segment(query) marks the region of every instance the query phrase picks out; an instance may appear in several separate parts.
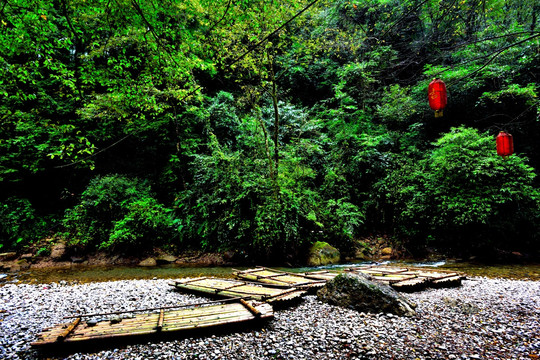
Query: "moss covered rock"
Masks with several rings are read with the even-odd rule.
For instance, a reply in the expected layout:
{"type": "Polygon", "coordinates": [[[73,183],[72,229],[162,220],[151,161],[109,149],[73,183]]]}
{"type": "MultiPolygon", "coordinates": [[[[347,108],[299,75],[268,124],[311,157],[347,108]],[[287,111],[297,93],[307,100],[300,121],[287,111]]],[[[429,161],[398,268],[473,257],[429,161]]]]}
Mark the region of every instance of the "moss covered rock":
{"type": "Polygon", "coordinates": [[[335,264],[340,262],[340,254],[338,250],[325,242],[317,241],[312,246],[310,249],[308,258],[307,263],[310,266],[318,266],[331,264],[335,264]]]}

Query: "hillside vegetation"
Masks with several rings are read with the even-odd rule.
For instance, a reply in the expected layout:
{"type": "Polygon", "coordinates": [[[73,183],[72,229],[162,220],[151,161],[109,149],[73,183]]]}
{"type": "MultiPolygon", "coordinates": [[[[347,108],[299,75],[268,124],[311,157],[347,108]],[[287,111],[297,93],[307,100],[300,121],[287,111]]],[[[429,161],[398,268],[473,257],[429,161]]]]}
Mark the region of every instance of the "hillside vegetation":
{"type": "Polygon", "coordinates": [[[359,239],[377,234],[386,236],[415,255],[430,247],[457,256],[489,251],[517,251],[533,254],[539,250],[540,238],[540,104],[537,96],[540,64],[540,2],[516,0],[263,0],[4,0],[0,7],[0,251],[35,248],[44,255],[53,242],[62,241],[82,252],[140,253],[157,247],[174,250],[235,251],[260,260],[296,259],[315,241],[326,241],[345,253],[354,251],[359,239]],[[448,104],[442,118],[435,118],[427,100],[427,86],[434,77],[444,80],[448,90],[448,104]],[[515,153],[506,160],[496,155],[495,137],[502,129],[514,135],[515,153]]]}

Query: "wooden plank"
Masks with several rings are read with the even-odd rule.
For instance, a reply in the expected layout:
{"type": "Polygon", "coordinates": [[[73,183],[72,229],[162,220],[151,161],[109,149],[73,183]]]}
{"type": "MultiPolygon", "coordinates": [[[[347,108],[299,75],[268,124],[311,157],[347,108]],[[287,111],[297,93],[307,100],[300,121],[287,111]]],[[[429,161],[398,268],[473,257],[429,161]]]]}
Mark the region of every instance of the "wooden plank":
{"type": "Polygon", "coordinates": [[[193,282],[194,282],[206,279],[206,277],[200,277],[202,278],[198,278],[183,280],[179,280],[176,282],[180,282],[186,284],[193,282]]]}
{"type": "Polygon", "coordinates": [[[461,284],[462,277],[458,275],[451,277],[447,277],[433,280],[432,283],[434,286],[439,287],[437,286],[443,287],[460,286],[461,284]]]}
{"type": "Polygon", "coordinates": [[[263,267],[252,268],[254,269],[241,270],[233,269],[232,268],[233,272],[246,273],[257,272],[266,270],[266,268],[264,267],[263,267]]]}
{"type": "MultiPolygon", "coordinates": [[[[195,290],[207,293],[212,293],[218,295],[219,295],[223,293],[228,293],[234,296],[245,295],[243,296],[258,295],[252,291],[234,289],[236,290],[226,291],[222,290],[213,288],[214,287],[197,285],[195,286],[185,287],[185,289],[191,290],[195,290]]],[[[181,288],[178,285],[177,288],[181,288]]]]}
{"type": "Polygon", "coordinates": [[[336,277],[338,274],[334,272],[324,271],[318,271],[314,272],[307,272],[302,274],[307,277],[307,278],[319,280],[324,280],[328,281],[336,277]]]}
{"type": "MultiPolygon", "coordinates": [[[[130,327],[114,326],[107,326],[107,324],[101,328],[90,331],[84,331],[78,334],[79,336],[84,338],[93,337],[99,337],[110,334],[124,334],[129,335],[135,333],[142,333],[142,332],[150,334],[156,332],[155,322],[142,322],[144,323],[134,324],[130,327]]],[[[167,318],[167,323],[162,328],[161,332],[164,332],[172,327],[185,326],[191,325],[190,326],[194,327],[198,324],[226,321],[236,318],[243,318],[247,315],[252,316],[246,309],[242,308],[243,312],[241,313],[235,312],[224,315],[215,315],[217,314],[209,315],[193,320],[185,319],[181,317],[174,319],[167,318]]]]}

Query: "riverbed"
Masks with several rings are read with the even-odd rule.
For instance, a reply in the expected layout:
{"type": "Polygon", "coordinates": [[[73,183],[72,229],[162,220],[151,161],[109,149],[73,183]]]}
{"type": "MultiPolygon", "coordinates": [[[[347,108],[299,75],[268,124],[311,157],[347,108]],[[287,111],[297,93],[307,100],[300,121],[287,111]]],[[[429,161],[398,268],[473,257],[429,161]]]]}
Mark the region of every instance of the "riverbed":
{"type": "MultiPolygon", "coordinates": [[[[434,289],[405,295],[417,304],[417,315],[411,318],[385,314],[369,314],[322,303],[314,295],[306,296],[300,304],[275,312],[275,318],[260,329],[198,337],[191,337],[58,355],[46,355],[51,359],[263,359],[537,359],[540,351],[540,281],[518,280],[469,276],[460,288],[434,289]]],[[[200,302],[209,299],[175,292],[170,285],[172,280],[155,277],[148,279],[141,279],[83,282],[66,279],[47,283],[9,282],[0,287],[0,359],[32,360],[42,358],[42,354],[31,348],[30,344],[42,329],[66,321],[63,317],[75,314],[117,311],[160,307],[200,302]]]]}

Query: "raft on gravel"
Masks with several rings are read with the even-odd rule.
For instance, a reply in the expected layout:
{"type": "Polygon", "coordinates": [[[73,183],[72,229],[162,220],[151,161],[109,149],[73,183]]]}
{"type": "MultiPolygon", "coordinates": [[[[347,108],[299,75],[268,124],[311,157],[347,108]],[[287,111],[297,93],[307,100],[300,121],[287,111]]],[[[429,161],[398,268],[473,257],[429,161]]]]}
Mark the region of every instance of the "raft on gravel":
{"type": "Polygon", "coordinates": [[[308,276],[306,274],[286,272],[263,267],[257,267],[259,268],[244,270],[236,270],[233,275],[245,280],[254,281],[266,284],[286,286],[290,287],[310,289],[311,288],[319,288],[325,285],[327,279],[322,279],[308,276]]]}
{"type": "Polygon", "coordinates": [[[456,287],[461,285],[461,281],[466,278],[464,274],[451,271],[439,270],[441,269],[434,270],[422,268],[406,267],[396,267],[376,265],[370,265],[366,266],[356,267],[346,269],[347,272],[358,273],[368,275],[370,279],[379,282],[390,285],[397,291],[408,292],[419,291],[429,287],[456,287]]]}
{"type": "Polygon", "coordinates": [[[274,304],[275,303],[283,304],[299,298],[307,292],[294,287],[289,288],[262,286],[264,285],[238,280],[202,277],[193,279],[180,280],[171,285],[180,291],[189,292],[206,295],[225,297],[244,297],[249,296],[250,298],[274,304]]]}
{"type": "Polygon", "coordinates": [[[172,333],[243,323],[254,323],[273,318],[273,307],[266,303],[252,300],[238,299],[224,300],[226,301],[186,305],[181,309],[177,305],[175,310],[162,308],[158,312],[141,314],[126,318],[116,316],[106,321],[82,321],[83,316],[88,318],[119,313],[81,315],[70,323],[62,324],[43,330],[36,341],[31,344],[33,347],[40,348],[62,347],[66,346],[113,339],[156,336],[172,333]]]}

